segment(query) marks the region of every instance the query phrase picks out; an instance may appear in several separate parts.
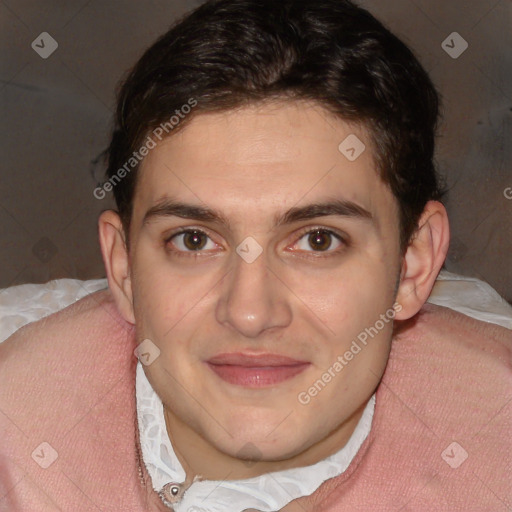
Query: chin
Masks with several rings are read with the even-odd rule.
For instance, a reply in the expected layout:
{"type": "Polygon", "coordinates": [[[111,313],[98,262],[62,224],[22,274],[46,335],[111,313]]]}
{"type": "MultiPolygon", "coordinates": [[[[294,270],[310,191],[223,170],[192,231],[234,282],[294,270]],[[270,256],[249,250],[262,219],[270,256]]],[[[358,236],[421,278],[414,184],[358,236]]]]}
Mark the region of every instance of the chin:
{"type": "MultiPolygon", "coordinates": [[[[227,446],[218,446],[218,449],[232,457],[250,462],[276,462],[285,461],[300,453],[304,450],[295,444],[294,440],[288,441],[285,445],[277,444],[271,445],[266,441],[262,441],[246,439],[247,440],[240,440],[235,444],[240,447],[238,450],[234,449],[233,443],[229,442],[227,446]]],[[[301,443],[297,440],[299,444],[301,443]]]]}
{"type": "Polygon", "coordinates": [[[239,459],[260,460],[269,462],[286,460],[300,453],[315,443],[315,439],[308,442],[308,433],[298,428],[295,424],[287,426],[281,430],[283,418],[277,420],[274,416],[270,422],[235,425],[234,422],[228,431],[238,432],[235,439],[227,436],[217,442],[218,448],[228,454],[239,459]]]}

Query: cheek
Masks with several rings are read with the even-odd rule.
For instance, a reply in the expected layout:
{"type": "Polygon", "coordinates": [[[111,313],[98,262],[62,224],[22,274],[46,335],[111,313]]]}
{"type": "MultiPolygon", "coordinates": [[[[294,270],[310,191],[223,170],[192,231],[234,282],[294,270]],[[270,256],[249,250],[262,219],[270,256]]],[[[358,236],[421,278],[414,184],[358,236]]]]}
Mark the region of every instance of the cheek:
{"type": "Polygon", "coordinates": [[[312,316],[320,329],[327,334],[346,337],[349,329],[366,326],[370,323],[373,324],[380,314],[385,312],[393,298],[392,294],[394,283],[392,272],[386,271],[384,265],[372,263],[365,264],[364,261],[355,261],[340,267],[322,276],[309,276],[305,274],[297,274],[290,281],[290,287],[301,300],[300,305],[308,314],[312,316]]]}
{"type": "Polygon", "coordinates": [[[344,337],[329,347],[329,355],[319,369],[315,380],[310,383],[314,386],[318,381],[328,382],[322,392],[321,402],[326,409],[332,404],[342,399],[345,411],[357,406],[372,393],[379,382],[387,363],[392,337],[392,319],[388,323],[376,324],[380,321],[375,319],[372,323],[355,330],[353,336],[344,337]]]}
{"type": "MultiPolygon", "coordinates": [[[[134,271],[136,278],[134,284],[136,331],[138,340],[149,339],[157,346],[160,352],[161,361],[171,374],[175,375],[180,381],[187,378],[192,369],[187,362],[196,360],[196,352],[201,345],[194,342],[203,338],[198,332],[201,327],[206,314],[205,310],[208,306],[208,301],[205,297],[204,280],[198,279],[191,279],[170,271],[169,267],[153,265],[142,265],[141,272],[134,271]]],[[[148,373],[153,375],[156,370],[152,365],[147,368],[148,373]]]]}
{"type": "Polygon", "coordinates": [[[150,326],[157,332],[168,330],[181,319],[192,309],[200,296],[201,292],[198,288],[197,281],[188,279],[172,268],[170,264],[156,255],[154,250],[150,251],[141,251],[133,258],[132,272],[133,290],[135,306],[141,325],[150,326]]]}
{"type": "Polygon", "coordinates": [[[317,281],[308,290],[305,286],[302,291],[305,303],[310,307],[304,311],[312,311],[318,331],[319,350],[317,352],[317,365],[320,371],[331,367],[341,355],[343,359],[343,370],[334,373],[341,376],[334,380],[338,383],[332,387],[340,386],[348,390],[349,383],[366,382],[370,383],[375,380],[369,369],[377,373],[381,371],[388,358],[394,316],[392,312],[394,279],[391,272],[387,275],[382,268],[374,266],[372,273],[368,267],[355,265],[350,270],[341,272],[327,281],[317,281]]]}

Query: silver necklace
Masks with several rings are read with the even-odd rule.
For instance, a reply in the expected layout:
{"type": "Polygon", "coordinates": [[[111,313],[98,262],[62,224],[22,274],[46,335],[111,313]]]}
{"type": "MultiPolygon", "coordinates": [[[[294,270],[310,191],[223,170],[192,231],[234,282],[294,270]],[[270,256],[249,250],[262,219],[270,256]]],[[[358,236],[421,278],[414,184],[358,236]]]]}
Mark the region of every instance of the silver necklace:
{"type": "MultiPolygon", "coordinates": [[[[181,501],[185,492],[191,486],[185,483],[169,482],[163,486],[158,495],[163,504],[172,511],[174,511],[173,505],[181,501]]],[[[145,490],[147,487],[147,482],[142,468],[143,460],[140,443],[140,434],[138,426],[137,410],[135,408],[135,432],[136,462],[140,481],[145,490]]],[[[192,483],[201,479],[200,477],[196,476],[192,483]]]]}

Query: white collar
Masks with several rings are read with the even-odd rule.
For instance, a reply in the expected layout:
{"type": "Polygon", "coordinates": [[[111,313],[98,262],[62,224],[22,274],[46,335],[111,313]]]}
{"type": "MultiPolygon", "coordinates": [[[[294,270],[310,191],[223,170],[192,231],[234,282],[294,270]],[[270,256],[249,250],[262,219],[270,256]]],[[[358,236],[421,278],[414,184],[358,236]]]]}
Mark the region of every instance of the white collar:
{"type": "MultiPolygon", "coordinates": [[[[346,470],[369,433],[371,428],[375,402],[375,394],[373,394],[348,442],[340,451],[313,465],[274,472],[243,480],[221,481],[203,480],[193,482],[185,493],[180,502],[172,505],[175,512],[240,512],[253,508],[263,512],[276,512],[293,500],[311,494],[318,489],[324,481],[339,475],[346,470]]],[[[153,489],[159,493],[165,485],[171,482],[179,484],[185,482],[186,474],[173,450],[166,428],[162,402],[150,384],[139,360],[136,371],[136,391],[137,413],[142,457],[152,481],[153,489]]]]}

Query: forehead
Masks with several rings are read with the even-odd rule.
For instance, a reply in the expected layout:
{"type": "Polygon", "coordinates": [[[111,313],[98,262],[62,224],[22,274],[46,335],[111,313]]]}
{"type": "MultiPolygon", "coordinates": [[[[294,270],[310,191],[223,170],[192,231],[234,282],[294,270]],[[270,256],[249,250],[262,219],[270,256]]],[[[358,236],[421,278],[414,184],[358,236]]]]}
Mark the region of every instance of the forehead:
{"type": "Polygon", "coordinates": [[[170,197],[177,198],[184,202],[210,207],[237,221],[256,216],[262,221],[275,219],[275,213],[295,205],[329,199],[340,199],[354,203],[369,211],[379,224],[396,220],[397,210],[395,200],[390,190],[377,175],[370,136],[363,127],[336,118],[318,105],[299,101],[246,106],[240,109],[217,113],[198,113],[183,129],[159,143],[146,157],[141,165],[134,205],[134,219],[141,220],[149,208],[170,197]]]}

